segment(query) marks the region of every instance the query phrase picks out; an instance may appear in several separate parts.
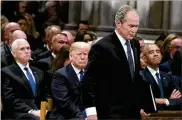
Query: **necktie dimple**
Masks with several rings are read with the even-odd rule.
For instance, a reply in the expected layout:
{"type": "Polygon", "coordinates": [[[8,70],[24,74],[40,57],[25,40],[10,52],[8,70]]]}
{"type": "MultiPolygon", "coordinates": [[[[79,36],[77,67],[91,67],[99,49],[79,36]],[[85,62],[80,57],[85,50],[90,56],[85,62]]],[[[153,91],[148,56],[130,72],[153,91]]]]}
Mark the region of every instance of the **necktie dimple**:
{"type": "Polygon", "coordinates": [[[83,79],[84,73],[82,69],[79,73],[80,75],[80,81],[83,79]]]}
{"type": "Polygon", "coordinates": [[[30,72],[27,67],[23,68],[26,70],[26,74],[28,78],[28,80],[29,82],[34,95],[36,95],[36,85],[33,78],[32,74],[30,72]]]}
{"type": "Polygon", "coordinates": [[[158,82],[158,84],[160,91],[160,97],[163,98],[164,98],[163,87],[162,86],[161,79],[159,77],[159,73],[156,73],[156,77],[158,82]]]}
{"type": "Polygon", "coordinates": [[[132,78],[134,77],[134,65],[132,56],[130,44],[129,40],[126,40],[126,43],[125,43],[127,47],[127,53],[129,66],[132,78]]]}

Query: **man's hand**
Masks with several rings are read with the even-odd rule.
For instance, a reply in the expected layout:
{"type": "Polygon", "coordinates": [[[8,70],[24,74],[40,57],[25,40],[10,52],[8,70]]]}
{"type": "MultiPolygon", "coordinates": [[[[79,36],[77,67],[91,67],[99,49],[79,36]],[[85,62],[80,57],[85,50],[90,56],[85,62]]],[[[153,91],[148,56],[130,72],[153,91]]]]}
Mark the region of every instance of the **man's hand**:
{"type": "Polygon", "coordinates": [[[179,98],[182,96],[179,90],[174,89],[170,96],[170,99],[174,99],[179,98]]]}
{"type": "Polygon", "coordinates": [[[163,98],[155,98],[155,102],[158,104],[166,104],[165,99],[163,98]]]}
{"type": "Polygon", "coordinates": [[[34,110],[30,113],[38,117],[40,117],[40,110],[34,110]]]}
{"type": "Polygon", "coordinates": [[[97,115],[89,115],[91,116],[87,116],[87,120],[98,120],[97,115]]]}
{"type": "Polygon", "coordinates": [[[151,114],[147,114],[142,108],[140,111],[140,115],[143,117],[148,116],[151,114]]]}

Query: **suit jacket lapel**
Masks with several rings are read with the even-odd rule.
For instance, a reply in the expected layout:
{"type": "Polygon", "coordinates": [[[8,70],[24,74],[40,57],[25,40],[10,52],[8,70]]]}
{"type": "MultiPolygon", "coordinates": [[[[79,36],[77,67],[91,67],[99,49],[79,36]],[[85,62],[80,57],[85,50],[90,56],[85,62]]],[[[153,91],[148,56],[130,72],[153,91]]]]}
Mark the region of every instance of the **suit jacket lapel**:
{"type": "Polygon", "coordinates": [[[28,80],[23,72],[17,64],[15,64],[17,63],[13,64],[13,67],[14,71],[13,71],[15,75],[13,75],[18,77],[15,77],[15,79],[25,86],[25,88],[31,92],[33,94],[30,84],[28,80]],[[17,76],[17,75],[18,75],[19,76],[17,76]]]}
{"type": "MultiPolygon", "coordinates": [[[[115,45],[113,47],[115,48],[113,48],[115,51],[117,55],[118,57],[119,55],[119,57],[122,61],[125,60],[125,61],[128,65],[129,66],[126,54],[123,47],[116,34],[115,33],[114,31],[112,37],[113,37],[111,42],[113,43],[111,44],[115,45]]],[[[129,67],[128,66],[128,68],[129,68],[129,67]]]]}
{"type": "Polygon", "coordinates": [[[71,80],[71,83],[75,84],[79,84],[79,80],[76,73],[70,63],[66,68],[67,70],[68,78],[70,82],[71,80]]]}
{"type": "Polygon", "coordinates": [[[148,69],[147,67],[145,70],[145,76],[147,77],[146,80],[147,78],[152,87],[154,94],[155,97],[159,97],[160,95],[160,90],[158,85],[156,81],[148,69]]]}
{"type": "Polygon", "coordinates": [[[130,40],[131,45],[133,52],[134,56],[135,70],[136,72],[137,68],[136,69],[138,62],[138,58],[137,49],[134,44],[134,41],[132,40],[130,40]]]}
{"type": "Polygon", "coordinates": [[[34,76],[36,83],[36,89],[37,91],[40,81],[40,80],[37,74],[37,73],[34,68],[30,67],[34,76]]]}

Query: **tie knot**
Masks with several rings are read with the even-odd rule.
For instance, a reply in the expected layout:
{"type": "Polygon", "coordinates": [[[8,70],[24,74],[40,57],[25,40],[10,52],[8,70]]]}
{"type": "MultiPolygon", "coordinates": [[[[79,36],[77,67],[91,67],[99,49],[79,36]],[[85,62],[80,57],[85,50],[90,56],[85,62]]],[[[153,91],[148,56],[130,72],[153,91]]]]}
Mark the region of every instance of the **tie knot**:
{"type": "Polygon", "coordinates": [[[27,71],[29,69],[26,67],[23,69],[27,71]]]}
{"type": "Polygon", "coordinates": [[[156,76],[159,77],[159,73],[156,73],[156,76]]]}
{"type": "Polygon", "coordinates": [[[127,39],[125,44],[128,46],[130,45],[130,41],[128,40],[127,39]]]}
{"type": "Polygon", "coordinates": [[[82,69],[79,73],[82,75],[84,73],[82,69]]]}

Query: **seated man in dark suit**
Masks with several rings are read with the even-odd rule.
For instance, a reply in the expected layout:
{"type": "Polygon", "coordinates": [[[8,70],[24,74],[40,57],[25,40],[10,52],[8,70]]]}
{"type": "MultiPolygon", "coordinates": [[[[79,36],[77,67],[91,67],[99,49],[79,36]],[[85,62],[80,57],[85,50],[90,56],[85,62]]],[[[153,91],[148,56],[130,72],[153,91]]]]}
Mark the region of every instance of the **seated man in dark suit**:
{"type": "Polygon", "coordinates": [[[12,22],[9,23],[5,26],[4,33],[5,44],[4,42],[1,46],[1,68],[6,66],[10,65],[15,61],[14,58],[11,53],[11,45],[13,41],[12,38],[12,36],[11,36],[14,31],[17,30],[21,30],[21,29],[18,23],[12,22]]]}
{"type": "MultiPolygon", "coordinates": [[[[171,105],[170,104],[168,100],[169,99],[171,94],[174,89],[177,89],[177,91],[175,91],[175,94],[182,94],[178,91],[179,89],[179,85],[173,82],[173,81],[169,75],[168,74],[161,71],[159,71],[159,67],[158,67],[161,61],[162,57],[160,50],[158,46],[154,44],[149,44],[145,46],[143,53],[144,56],[143,57],[144,60],[147,65],[147,66],[142,72],[143,77],[145,81],[146,81],[151,85],[154,96],[154,98],[168,98],[166,99],[165,100],[166,106],[167,106],[171,105]]],[[[161,106],[163,107],[158,107],[160,108],[164,108],[165,106],[161,106]]],[[[177,96],[176,98],[178,98],[177,96]]]]}
{"type": "Polygon", "coordinates": [[[63,45],[68,43],[68,40],[66,34],[60,33],[58,34],[57,34],[52,37],[51,46],[51,53],[48,57],[41,59],[36,63],[36,67],[44,71],[47,71],[51,69],[51,65],[52,61],[56,56],[56,55],[59,51],[60,49],[63,45]]]}
{"type": "MultiPolygon", "coordinates": [[[[10,65],[15,62],[15,60],[11,52],[11,46],[12,42],[16,40],[17,39],[23,39],[27,40],[27,37],[25,33],[21,30],[16,30],[12,32],[10,38],[11,38],[11,42],[10,43],[5,46],[7,47],[3,46],[5,47],[5,52],[2,52],[1,57],[1,67],[4,67],[10,65]]],[[[33,53],[31,50],[31,57],[30,61],[29,61],[31,65],[34,63],[33,59],[34,57],[32,53],[33,53]]]]}
{"type": "Polygon", "coordinates": [[[171,67],[173,65],[171,65],[173,61],[173,58],[178,48],[182,47],[182,38],[181,38],[178,36],[177,35],[175,39],[172,39],[171,43],[170,41],[170,49],[169,47],[170,52],[170,56],[169,60],[161,64],[160,63],[159,69],[164,72],[169,73],[171,73],[172,72],[171,67]]]}
{"type": "Polygon", "coordinates": [[[35,50],[34,53],[35,57],[36,57],[35,61],[37,61],[41,59],[49,57],[51,54],[51,49],[52,37],[57,34],[61,33],[61,28],[59,26],[55,25],[50,25],[52,26],[48,26],[45,31],[46,33],[44,42],[45,42],[44,46],[41,48],[35,50]]]}
{"type": "Polygon", "coordinates": [[[82,119],[84,118],[83,113],[84,108],[81,108],[81,99],[80,82],[82,79],[84,70],[87,64],[88,60],[88,54],[90,49],[90,45],[88,43],[82,42],[76,42],[71,45],[70,52],[69,56],[71,64],[69,64],[66,66],[57,70],[53,76],[53,78],[52,85],[51,85],[53,101],[55,105],[55,107],[50,115],[50,118],[59,120],[62,118],[66,119],[70,119],[75,118],[82,119]]]}
{"type": "Polygon", "coordinates": [[[46,97],[44,93],[44,89],[45,85],[43,81],[44,75],[42,71],[34,67],[30,66],[28,61],[30,60],[31,52],[29,43],[24,39],[16,39],[12,44],[12,53],[14,57],[16,62],[13,64],[9,66],[5,67],[1,70],[2,80],[2,94],[4,99],[3,100],[4,115],[7,118],[20,119],[24,119],[39,120],[40,114],[39,105],[40,107],[40,102],[41,100],[45,100],[46,97]]]}
{"type": "Polygon", "coordinates": [[[171,64],[171,66],[172,74],[182,78],[182,47],[180,47],[176,52],[173,58],[173,60],[171,64]]]}

